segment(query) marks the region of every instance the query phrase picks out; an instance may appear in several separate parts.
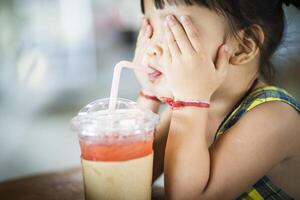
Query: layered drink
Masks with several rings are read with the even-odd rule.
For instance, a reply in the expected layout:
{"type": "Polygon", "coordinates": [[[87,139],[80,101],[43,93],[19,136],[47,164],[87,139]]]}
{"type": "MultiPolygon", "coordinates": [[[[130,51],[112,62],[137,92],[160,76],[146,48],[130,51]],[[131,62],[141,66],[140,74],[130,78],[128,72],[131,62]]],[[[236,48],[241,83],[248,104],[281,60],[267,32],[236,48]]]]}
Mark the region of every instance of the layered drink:
{"type": "Polygon", "coordinates": [[[73,119],[73,126],[78,133],[81,150],[81,160],[83,172],[85,195],[85,200],[131,200],[135,199],[142,200],[151,200],[151,195],[153,157],[152,148],[155,126],[158,120],[158,116],[150,111],[141,110],[136,107],[135,103],[124,99],[118,99],[116,112],[111,113],[107,110],[108,102],[107,98],[91,103],[79,112],[78,116],[73,119]]]}

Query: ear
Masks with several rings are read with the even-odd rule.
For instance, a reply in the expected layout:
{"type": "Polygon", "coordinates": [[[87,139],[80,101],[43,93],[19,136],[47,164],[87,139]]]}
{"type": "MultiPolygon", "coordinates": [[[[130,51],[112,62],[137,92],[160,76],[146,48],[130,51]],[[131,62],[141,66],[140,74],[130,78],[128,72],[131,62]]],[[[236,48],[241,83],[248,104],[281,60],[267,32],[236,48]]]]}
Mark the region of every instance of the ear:
{"type": "Polygon", "coordinates": [[[263,45],[264,39],[264,33],[260,25],[253,25],[252,27],[242,30],[238,33],[238,39],[236,42],[236,47],[234,51],[230,59],[230,63],[234,65],[240,65],[245,64],[251,61],[255,58],[256,58],[259,53],[260,49],[259,47],[263,45]]]}

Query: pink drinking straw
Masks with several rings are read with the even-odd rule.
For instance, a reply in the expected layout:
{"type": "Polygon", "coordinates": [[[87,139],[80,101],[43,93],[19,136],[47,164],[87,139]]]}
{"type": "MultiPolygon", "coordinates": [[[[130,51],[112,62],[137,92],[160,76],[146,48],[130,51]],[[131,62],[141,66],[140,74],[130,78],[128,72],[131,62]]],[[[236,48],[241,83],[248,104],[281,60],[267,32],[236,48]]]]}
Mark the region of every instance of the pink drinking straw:
{"type": "Polygon", "coordinates": [[[147,70],[142,68],[142,67],[131,62],[127,61],[120,61],[115,65],[114,70],[112,83],[110,96],[109,105],[109,112],[114,112],[116,108],[116,104],[118,96],[119,85],[121,73],[123,68],[127,68],[135,70],[138,70],[147,73],[147,70]]]}

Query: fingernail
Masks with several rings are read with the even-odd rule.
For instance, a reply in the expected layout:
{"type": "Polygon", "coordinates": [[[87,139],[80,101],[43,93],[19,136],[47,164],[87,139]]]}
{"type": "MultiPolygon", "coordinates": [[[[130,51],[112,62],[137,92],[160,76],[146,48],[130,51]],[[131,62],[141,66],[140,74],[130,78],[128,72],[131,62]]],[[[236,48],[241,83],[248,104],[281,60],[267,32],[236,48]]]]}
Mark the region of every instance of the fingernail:
{"type": "Polygon", "coordinates": [[[168,21],[166,19],[164,22],[164,26],[167,27],[168,25],[168,21]]]}
{"type": "Polygon", "coordinates": [[[228,53],[229,51],[229,46],[228,45],[224,45],[224,52],[228,53]]]}
{"type": "Polygon", "coordinates": [[[171,25],[174,25],[175,23],[175,21],[174,16],[170,15],[166,17],[167,22],[171,25]]]}
{"type": "Polygon", "coordinates": [[[189,20],[188,16],[181,16],[180,19],[181,22],[187,22],[189,20]]]}

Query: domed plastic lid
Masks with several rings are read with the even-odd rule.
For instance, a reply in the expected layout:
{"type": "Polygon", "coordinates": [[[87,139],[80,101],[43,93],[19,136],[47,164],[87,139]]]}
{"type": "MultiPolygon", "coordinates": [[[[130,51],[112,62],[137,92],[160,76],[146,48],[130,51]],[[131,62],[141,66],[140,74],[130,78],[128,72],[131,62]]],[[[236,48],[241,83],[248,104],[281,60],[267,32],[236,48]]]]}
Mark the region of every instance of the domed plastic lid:
{"type": "Polygon", "coordinates": [[[104,99],[100,99],[93,102],[81,109],[77,116],[72,119],[72,128],[81,136],[103,136],[120,135],[125,136],[141,134],[145,134],[150,132],[154,130],[157,123],[158,124],[159,116],[149,110],[142,110],[138,108],[136,103],[130,100],[120,98],[117,100],[116,109],[114,112],[109,112],[108,108],[109,106],[109,98],[104,99]]]}

